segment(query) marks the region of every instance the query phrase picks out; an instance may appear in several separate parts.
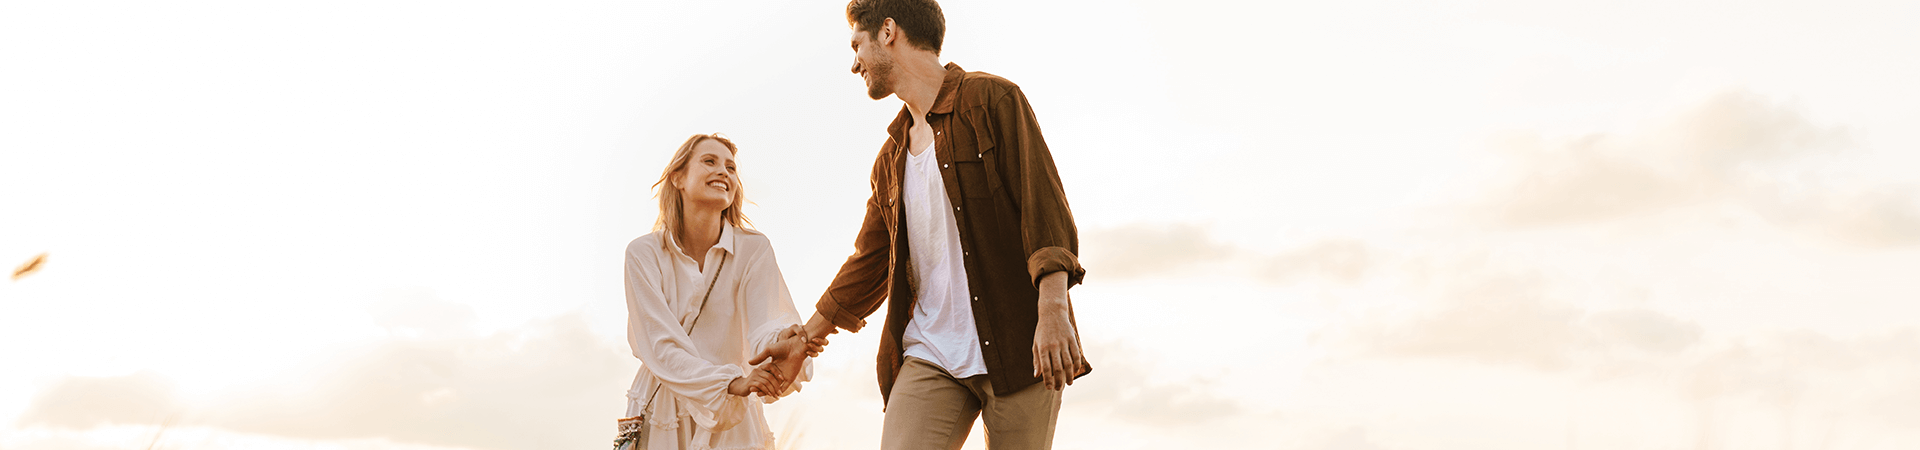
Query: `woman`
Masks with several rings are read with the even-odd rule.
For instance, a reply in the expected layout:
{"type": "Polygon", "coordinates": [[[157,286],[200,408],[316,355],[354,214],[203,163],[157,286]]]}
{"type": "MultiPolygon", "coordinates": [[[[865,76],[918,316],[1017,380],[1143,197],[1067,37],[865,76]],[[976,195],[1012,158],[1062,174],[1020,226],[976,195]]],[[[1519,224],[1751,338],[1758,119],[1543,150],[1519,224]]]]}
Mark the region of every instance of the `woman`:
{"type": "Polygon", "coordinates": [[[816,355],[824,341],[808,342],[798,336],[800,321],[766,235],[743,227],[748,222],[740,211],[743,198],[734,162],[735,145],[719,135],[694,135],[681,145],[657,183],[660,213],[653,232],[633,240],[626,249],[625,283],[629,317],[628,336],[634,355],[644,363],[628,393],[629,403],[616,447],[656,450],[699,449],[772,449],[774,440],[759,405],[799,390],[796,382],[809,380],[812,367],[806,356],[816,355]],[[748,361],[769,357],[769,362],[754,368],[748,361]]]}

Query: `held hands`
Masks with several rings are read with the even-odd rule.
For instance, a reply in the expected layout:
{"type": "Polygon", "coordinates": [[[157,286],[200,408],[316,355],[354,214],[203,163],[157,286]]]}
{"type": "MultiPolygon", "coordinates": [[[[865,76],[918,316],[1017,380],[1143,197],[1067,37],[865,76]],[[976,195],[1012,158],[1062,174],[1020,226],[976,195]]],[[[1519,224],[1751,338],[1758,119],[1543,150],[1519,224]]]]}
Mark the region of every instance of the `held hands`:
{"type": "Polygon", "coordinates": [[[795,325],[782,331],[773,343],[752,359],[749,364],[758,365],[756,372],[765,371],[772,375],[775,382],[763,396],[772,396],[785,392],[795,378],[804,368],[804,362],[807,357],[817,356],[828,342],[824,337],[808,339],[803,326],[795,325]]]}
{"type": "Polygon", "coordinates": [[[826,337],[808,339],[804,325],[793,325],[782,331],[774,342],[762,354],[777,357],[798,357],[802,352],[808,357],[818,356],[828,342],[826,337]]]}

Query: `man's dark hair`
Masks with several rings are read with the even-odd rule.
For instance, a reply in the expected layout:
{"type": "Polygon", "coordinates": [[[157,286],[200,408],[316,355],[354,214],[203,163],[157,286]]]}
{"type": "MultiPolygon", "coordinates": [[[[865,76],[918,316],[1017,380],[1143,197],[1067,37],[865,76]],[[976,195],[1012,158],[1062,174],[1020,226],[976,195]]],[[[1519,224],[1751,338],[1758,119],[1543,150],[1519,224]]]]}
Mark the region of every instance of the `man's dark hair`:
{"type": "Polygon", "coordinates": [[[892,18],[897,25],[902,28],[915,47],[938,54],[941,49],[944,33],[944,17],[938,4],[933,0],[853,0],[848,4],[846,13],[849,23],[869,33],[870,38],[876,38],[886,18],[892,18]]]}

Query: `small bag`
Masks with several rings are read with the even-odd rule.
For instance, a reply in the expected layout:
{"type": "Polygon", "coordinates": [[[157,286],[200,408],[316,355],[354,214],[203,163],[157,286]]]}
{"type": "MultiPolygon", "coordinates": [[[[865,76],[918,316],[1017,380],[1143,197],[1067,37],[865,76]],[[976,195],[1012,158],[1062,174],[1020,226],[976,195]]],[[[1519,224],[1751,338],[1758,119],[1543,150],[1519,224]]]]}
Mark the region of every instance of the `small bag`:
{"type": "MultiPolygon", "coordinates": [[[[614,443],[614,450],[646,450],[651,426],[647,425],[647,416],[654,398],[662,385],[655,385],[637,416],[618,419],[617,424],[618,433],[614,443]]],[[[686,331],[690,337],[692,331],[704,309],[705,304],[710,297],[728,257],[724,252],[723,257],[716,269],[714,276],[707,291],[703,296],[700,306],[692,320],[687,326],[686,331]]]]}
{"type": "Polygon", "coordinates": [[[645,422],[645,413],[639,416],[618,419],[618,426],[619,434],[615,441],[615,450],[643,450],[647,444],[648,434],[645,422]]]}

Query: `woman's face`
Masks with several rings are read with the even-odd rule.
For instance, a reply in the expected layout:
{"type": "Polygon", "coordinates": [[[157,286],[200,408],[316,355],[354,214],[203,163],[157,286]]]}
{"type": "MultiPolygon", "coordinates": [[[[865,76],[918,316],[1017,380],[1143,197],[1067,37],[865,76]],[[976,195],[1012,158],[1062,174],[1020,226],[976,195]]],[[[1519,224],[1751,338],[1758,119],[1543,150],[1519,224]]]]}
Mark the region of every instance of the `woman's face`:
{"type": "Polygon", "coordinates": [[[681,190],[687,206],[697,205],[719,209],[731,206],[733,195],[739,184],[732,155],[728,148],[717,141],[708,139],[696,144],[689,161],[675,181],[675,186],[681,190]]]}

